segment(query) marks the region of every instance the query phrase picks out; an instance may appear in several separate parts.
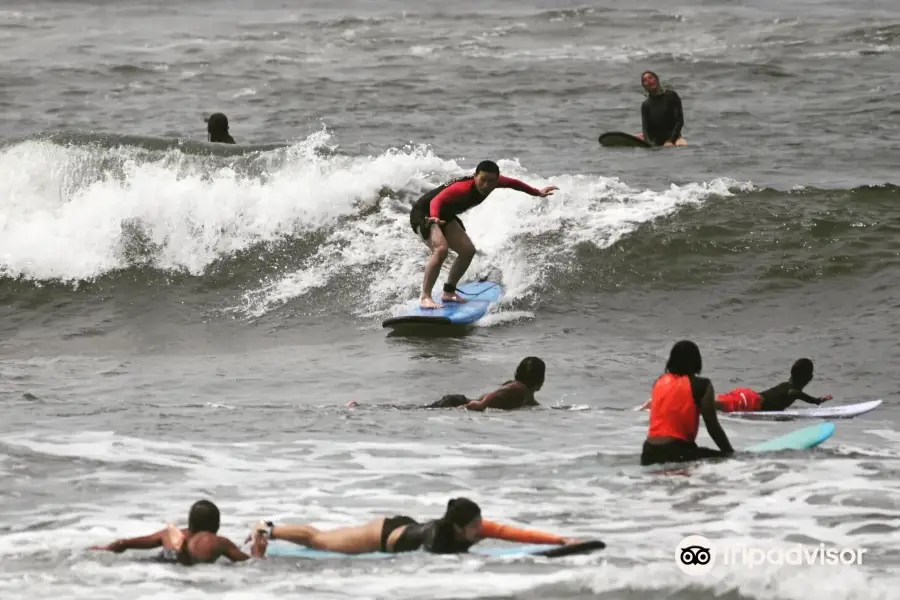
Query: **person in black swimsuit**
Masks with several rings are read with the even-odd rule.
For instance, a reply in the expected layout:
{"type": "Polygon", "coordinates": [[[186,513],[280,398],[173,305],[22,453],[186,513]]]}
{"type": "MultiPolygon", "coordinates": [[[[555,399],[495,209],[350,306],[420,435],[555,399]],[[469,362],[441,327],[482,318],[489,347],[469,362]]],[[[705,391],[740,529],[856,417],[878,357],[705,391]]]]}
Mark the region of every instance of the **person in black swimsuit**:
{"type": "Polygon", "coordinates": [[[642,75],[642,85],[648,96],[641,106],[642,122],[642,133],[639,137],[654,146],[686,146],[687,144],[681,134],[684,124],[684,118],[681,100],[675,91],[662,88],[657,75],[650,71],[645,71],[642,75]]]}
{"type": "Polygon", "coordinates": [[[222,113],[214,113],[206,118],[208,133],[208,141],[215,143],[235,144],[235,141],[229,132],[229,123],[226,115],[222,113]]]}
{"type": "Polygon", "coordinates": [[[399,516],[377,519],[366,524],[323,531],[309,525],[275,524],[270,521],[261,521],[253,532],[271,540],[282,540],[317,550],[351,554],[358,554],[378,552],[397,553],[421,550],[436,554],[465,553],[473,545],[486,538],[534,544],[566,544],[574,541],[551,534],[509,526],[482,520],[480,507],[474,502],[466,498],[455,498],[448,502],[446,512],[441,518],[421,523],[408,516],[399,516]]]}

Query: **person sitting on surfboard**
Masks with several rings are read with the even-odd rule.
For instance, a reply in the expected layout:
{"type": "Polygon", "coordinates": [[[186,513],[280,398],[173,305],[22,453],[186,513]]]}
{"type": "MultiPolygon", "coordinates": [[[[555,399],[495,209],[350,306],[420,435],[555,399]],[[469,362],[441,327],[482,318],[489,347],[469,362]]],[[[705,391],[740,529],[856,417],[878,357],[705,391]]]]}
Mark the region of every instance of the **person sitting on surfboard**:
{"type": "Polygon", "coordinates": [[[642,75],[642,86],[649,96],[641,105],[642,125],[642,133],[637,137],[655,146],[686,146],[687,144],[681,134],[684,124],[684,118],[681,100],[676,92],[662,87],[656,74],[651,71],[645,71],[642,75]]]}
{"type": "Polygon", "coordinates": [[[456,294],[456,285],[466,271],[476,251],[458,215],[482,203],[495,188],[509,188],[535,196],[546,197],[559,188],[551,185],[538,190],[516,179],[501,176],[498,165],[492,161],[483,161],[477,165],[474,175],[457,178],[426,193],[415,202],[410,211],[410,224],[413,230],[433,252],[425,269],[421,301],[422,308],[440,308],[441,304],[435,302],[431,295],[444,261],[450,248],[458,254],[451,268],[440,299],[444,302],[465,302],[456,294]]]}
{"type": "Polygon", "coordinates": [[[258,558],[264,555],[267,543],[266,539],[259,535],[252,536],[251,555],[244,554],[230,539],[216,535],[220,525],[220,512],[215,504],[206,500],[200,500],[192,505],[189,513],[187,529],[179,529],[173,525],[146,536],[119,540],[105,546],[95,546],[90,549],[120,553],[129,550],[146,550],[161,547],[165,548],[159,560],[187,565],[205,563],[213,563],[223,556],[234,562],[242,562],[254,557],[258,558]]]}
{"type": "Polygon", "coordinates": [[[644,443],[641,456],[641,466],[674,462],[684,462],[707,458],[722,457],[734,452],[724,431],[718,421],[713,386],[709,379],[698,377],[702,369],[702,358],[698,347],[693,341],[684,340],[676,343],[671,349],[665,372],[653,385],[651,398],[648,436],[644,443]],[[695,441],[699,430],[699,422],[701,414],[708,432],[720,450],[698,447],[695,441]]]}
{"type": "Polygon", "coordinates": [[[343,527],[327,531],[323,531],[306,524],[275,524],[269,521],[261,521],[252,532],[274,540],[282,540],[317,550],[351,554],[359,554],[379,552],[398,553],[420,550],[438,554],[465,553],[475,544],[485,538],[489,538],[521,543],[567,545],[577,541],[542,532],[514,527],[483,520],[480,507],[474,502],[466,498],[457,498],[449,500],[445,513],[441,518],[420,524],[409,516],[396,516],[374,520],[362,525],[343,527]]]}
{"type": "Polygon", "coordinates": [[[814,397],[802,392],[803,388],[812,381],[814,366],[812,361],[807,358],[800,358],[791,367],[789,380],[778,384],[761,392],[757,392],[748,388],[738,388],[719,396],[717,402],[719,409],[724,412],[751,411],[784,411],[793,404],[797,399],[817,406],[832,398],[832,396],[814,397]]]}

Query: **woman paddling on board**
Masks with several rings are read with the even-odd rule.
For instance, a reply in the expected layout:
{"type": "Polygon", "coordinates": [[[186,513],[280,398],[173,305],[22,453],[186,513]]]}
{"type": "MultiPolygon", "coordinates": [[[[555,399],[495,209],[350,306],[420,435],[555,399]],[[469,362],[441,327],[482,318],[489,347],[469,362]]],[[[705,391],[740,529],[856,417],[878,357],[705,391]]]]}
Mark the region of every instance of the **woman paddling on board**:
{"type": "MultiPolygon", "coordinates": [[[[783,411],[790,407],[797,399],[817,406],[831,399],[832,395],[826,395],[822,397],[814,397],[802,392],[803,388],[813,380],[813,362],[807,358],[800,358],[791,367],[789,380],[778,384],[761,392],[757,392],[748,388],[737,388],[726,393],[719,395],[716,400],[718,410],[722,412],[778,412],[783,411]]],[[[640,409],[648,409],[652,400],[648,400],[640,409]]]]}
{"type": "Polygon", "coordinates": [[[180,529],[172,525],[146,536],[118,540],[106,546],[95,546],[90,549],[121,553],[127,550],[146,550],[164,547],[159,559],[165,562],[174,562],[185,565],[215,562],[223,556],[234,562],[244,562],[252,557],[259,558],[264,555],[267,543],[265,538],[255,533],[251,538],[252,546],[250,555],[245,554],[230,540],[217,534],[220,524],[220,513],[218,507],[210,501],[200,500],[192,505],[189,513],[187,529],[180,529]]]}
{"type": "MultiPolygon", "coordinates": [[[[526,357],[519,364],[515,372],[513,380],[505,382],[500,388],[492,392],[484,394],[475,400],[471,400],[462,394],[447,394],[437,401],[429,405],[393,406],[395,408],[427,409],[464,407],[469,410],[478,411],[483,411],[488,408],[503,410],[513,410],[526,407],[540,406],[534,397],[534,393],[540,390],[544,382],[545,376],[545,363],[538,357],[526,357]]],[[[346,406],[350,408],[360,407],[359,403],[351,400],[346,406]]]]}
{"type": "Polygon", "coordinates": [[[685,340],[676,343],[672,348],[666,366],[666,372],[654,382],[651,398],[648,436],[644,443],[641,456],[641,465],[647,465],[691,461],[706,458],[721,457],[731,454],[733,450],[727,436],[718,421],[713,386],[709,379],[698,377],[702,370],[702,358],[698,347],[694,342],[685,340]],[[701,414],[708,432],[720,450],[698,447],[695,441],[699,430],[699,422],[701,414]]]}
{"type": "Polygon", "coordinates": [[[635,136],[655,146],[688,146],[681,134],[684,124],[684,118],[681,100],[677,93],[673,90],[662,88],[657,75],[651,71],[646,71],[641,75],[642,85],[649,97],[641,105],[642,125],[642,134],[635,136]]]}
{"type": "Polygon", "coordinates": [[[443,306],[432,298],[432,292],[449,249],[453,249],[457,254],[443,289],[441,302],[466,302],[456,294],[456,286],[466,271],[476,251],[458,215],[482,203],[495,188],[515,189],[533,196],[546,197],[559,188],[555,186],[548,186],[538,190],[516,179],[501,176],[498,165],[492,161],[483,161],[477,165],[474,175],[455,179],[426,193],[415,202],[410,213],[410,224],[413,230],[431,250],[432,254],[426,266],[420,303],[423,308],[439,308],[443,306]]]}
{"type": "Polygon", "coordinates": [[[309,525],[277,524],[270,522],[259,522],[253,534],[262,534],[272,540],[282,540],[317,550],[349,554],[361,554],[378,552],[397,553],[421,550],[437,554],[465,553],[475,544],[485,538],[489,538],[521,543],[567,545],[576,541],[551,534],[509,526],[483,520],[480,507],[474,502],[466,498],[455,498],[448,502],[446,512],[441,518],[423,523],[419,523],[408,516],[397,516],[378,519],[359,526],[344,527],[327,531],[319,530],[309,525]]]}

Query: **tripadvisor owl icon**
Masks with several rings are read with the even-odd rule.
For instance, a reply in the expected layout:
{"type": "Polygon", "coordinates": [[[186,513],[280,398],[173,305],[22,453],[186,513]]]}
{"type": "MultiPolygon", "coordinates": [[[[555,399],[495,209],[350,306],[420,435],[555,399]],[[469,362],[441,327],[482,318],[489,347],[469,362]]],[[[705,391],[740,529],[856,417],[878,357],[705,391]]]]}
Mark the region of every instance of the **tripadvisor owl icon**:
{"type": "Polygon", "coordinates": [[[715,563],[715,552],[709,540],[702,536],[692,535],[683,539],[675,549],[675,561],[680,570],[686,574],[693,576],[705,575],[711,571],[715,563]]]}

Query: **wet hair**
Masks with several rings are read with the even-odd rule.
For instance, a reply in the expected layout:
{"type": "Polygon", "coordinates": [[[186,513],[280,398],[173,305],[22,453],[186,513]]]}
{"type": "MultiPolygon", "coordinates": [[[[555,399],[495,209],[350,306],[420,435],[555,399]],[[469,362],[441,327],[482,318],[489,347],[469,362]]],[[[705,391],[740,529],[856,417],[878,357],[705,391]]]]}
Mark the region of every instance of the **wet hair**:
{"type": "Polygon", "coordinates": [[[499,175],[500,171],[498,165],[494,162],[489,160],[485,160],[480,162],[477,166],[475,170],[475,174],[482,172],[499,175]]]}
{"type": "Polygon", "coordinates": [[[545,377],[545,365],[544,361],[537,357],[527,357],[520,362],[515,372],[514,379],[519,382],[530,388],[534,388],[543,385],[545,377]]]}
{"type": "Polygon", "coordinates": [[[229,143],[233,144],[235,143],[229,132],[229,123],[226,115],[222,113],[214,113],[205,119],[207,125],[207,129],[210,142],[229,143]]]}
{"type": "Polygon", "coordinates": [[[807,358],[800,358],[791,366],[791,379],[794,384],[802,387],[809,383],[813,378],[813,362],[807,358]]]}
{"type": "Polygon", "coordinates": [[[449,500],[445,514],[443,518],[444,521],[460,527],[464,527],[468,525],[477,518],[481,516],[481,509],[475,502],[465,498],[462,497],[449,500]]]}
{"type": "Polygon", "coordinates": [[[683,340],[674,344],[670,352],[669,358],[666,364],[666,371],[673,374],[680,375],[697,375],[701,373],[702,369],[702,360],[699,348],[694,342],[687,340],[683,340]]]}
{"type": "Polygon", "coordinates": [[[189,511],[188,528],[193,533],[202,532],[217,533],[220,526],[220,514],[219,510],[215,504],[207,500],[201,500],[194,503],[189,511]]]}

